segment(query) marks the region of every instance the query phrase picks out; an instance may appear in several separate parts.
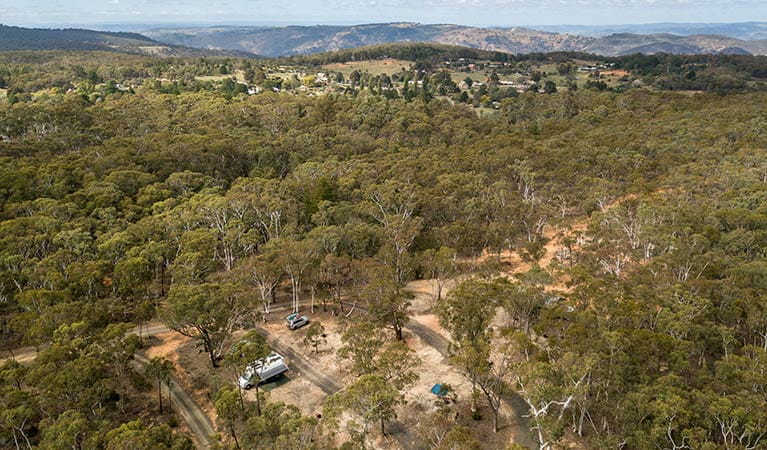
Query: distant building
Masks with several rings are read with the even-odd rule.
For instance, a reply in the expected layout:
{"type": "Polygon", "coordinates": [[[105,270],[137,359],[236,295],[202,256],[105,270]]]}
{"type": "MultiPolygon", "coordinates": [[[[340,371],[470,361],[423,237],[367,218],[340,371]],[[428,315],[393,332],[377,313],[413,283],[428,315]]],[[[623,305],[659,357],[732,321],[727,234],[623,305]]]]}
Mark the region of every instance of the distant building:
{"type": "Polygon", "coordinates": [[[468,90],[472,88],[476,88],[480,87],[484,85],[483,83],[478,81],[474,81],[471,85],[464,80],[457,84],[459,88],[463,90],[468,90]]]}

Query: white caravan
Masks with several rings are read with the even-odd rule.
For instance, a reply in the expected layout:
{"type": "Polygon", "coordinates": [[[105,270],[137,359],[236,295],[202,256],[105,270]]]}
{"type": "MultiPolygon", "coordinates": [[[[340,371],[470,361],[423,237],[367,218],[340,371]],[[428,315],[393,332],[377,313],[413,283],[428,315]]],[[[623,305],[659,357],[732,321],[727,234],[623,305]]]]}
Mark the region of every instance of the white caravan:
{"type": "Polygon", "coordinates": [[[269,380],[287,371],[288,367],[283,356],[273,353],[268,356],[253,363],[247,366],[244,374],[239,379],[240,388],[248,389],[256,384],[260,384],[269,380]]]}

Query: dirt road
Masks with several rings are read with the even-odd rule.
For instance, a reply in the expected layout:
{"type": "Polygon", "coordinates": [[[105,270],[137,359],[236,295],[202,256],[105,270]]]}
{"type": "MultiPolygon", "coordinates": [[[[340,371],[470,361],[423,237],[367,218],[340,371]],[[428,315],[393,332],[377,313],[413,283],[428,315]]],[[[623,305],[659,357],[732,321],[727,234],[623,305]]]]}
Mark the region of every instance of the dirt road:
{"type": "MultiPolygon", "coordinates": [[[[14,359],[22,364],[29,363],[37,357],[38,351],[33,347],[25,347],[2,352],[2,357],[0,357],[0,364],[7,360],[14,359]]],[[[132,329],[129,333],[138,335],[142,337],[150,337],[170,331],[165,325],[158,322],[152,322],[150,324],[132,329]]]]}
{"type": "MultiPolygon", "coordinates": [[[[530,429],[529,421],[527,417],[529,410],[527,403],[515,393],[510,391],[503,397],[503,401],[512,409],[514,415],[509,424],[514,430],[514,435],[518,444],[531,449],[536,449],[539,447],[535,438],[530,429]]],[[[445,358],[449,358],[449,340],[421,324],[411,320],[404,328],[417,335],[420,339],[440,353],[445,358]]]]}
{"type": "MultiPolygon", "coordinates": [[[[270,337],[268,333],[265,329],[258,327],[259,332],[265,336],[269,344],[274,350],[287,358],[291,370],[303,377],[319,388],[327,395],[331,395],[339,391],[343,388],[342,384],[316,370],[311,362],[291,349],[291,348],[277,340],[270,337]]],[[[397,441],[401,448],[406,449],[414,448],[415,444],[415,437],[401,422],[394,420],[387,423],[387,435],[397,441]]]]}
{"type": "MultiPolygon", "coordinates": [[[[170,390],[166,390],[175,408],[195,436],[199,447],[205,449],[211,446],[210,436],[216,434],[215,427],[210,419],[195,400],[185,392],[176,378],[172,377],[170,383],[170,390]]],[[[9,352],[8,356],[0,359],[0,364],[9,359],[14,359],[21,363],[28,363],[35,359],[38,353],[34,348],[28,347],[9,352]]],[[[148,337],[171,331],[164,325],[156,322],[141,328],[141,337],[148,337]]],[[[142,371],[149,360],[141,353],[136,353],[132,362],[133,368],[142,371]]],[[[139,327],[130,331],[134,334],[139,334],[139,327]]]]}
{"type": "MultiPolygon", "coordinates": [[[[210,444],[210,436],[216,433],[212,421],[192,397],[182,389],[175,377],[171,382],[170,398],[187,425],[195,435],[201,447],[206,449],[210,444]]],[[[278,352],[288,358],[292,370],[318,387],[328,396],[344,388],[342,384],[315,369],[310,361],[295,352],[287,346],[274,339],[269,339],[270,345],[278,352]]],[[[527,404],[517,394],[511,393],[503,399],[514,412],[515,416],[510,423],[519,444],[532,449],[538,447],[536,441],[531,432],[526,417],[528,410],[527,404]]],[[[449,340],[423,325],[411,320],[405,328],[416,335],[427,345],[435,349],[446,359],[449,355],[449,340]]],[[[403,449],[413,448],[415,444],[414,435],[399,421],[391,421],[388,428],[390,437],[394,438],[403,449]]],[[[141,336],[148,337],[172,331],[160,323],[154,322],[141,328],[141,336]]],[[[12,357],[23,364],[32,360],[38,355],[34,348],[22,348],[14,351],[12,357]]],[[[149,361],[142,353],[136,353],[135,364],[143,370],[143,365],[149,361]]],[[[272,313],[290,309],[283,305],[274,305],[272,313]]],[[[138,335],[138,327],[131,331],[138,335]]],[[[0,360],[11,359],[11,354],[0,360]]],[[[263,328],[258,329],[269,337],[263,328]]]]}
{"type": "MultiPolygon", "coordinates": [[[[181,386],[175,376],[170,383],[170,391],[165,391],[169,396],[177,411],[189,428],[195,435],[200,448],[208,448],[210,444],[210,436],[216,434],[215,428],[212,422],[199,405],[181,386]]],[[[337,381],[321,373],[314,368],[311,362],[277,340],[269,339],[270,345],[278,352],[284,355],[290,363],[291,370],[303,377],[318,387],[327,395],[331,395],[341,390],[343,386],[337,381]]],[[[401,423],[392,420],[389,425],[389,434],[405,449],[412,448],[414,439],[401,423]]],[[[13,358],[20,362],[25,363],[34,360],[38,352],[33,348],[23,348],[14,351],[12,357],[9,353],[7,358],[0,359],[0,364],[6,359],[13,358]]],[[[142,328],[141,336],[148,337],[172,331],[164,325],[157,322],[142,328]]],[[[142,353],[138,353],[134,356],[133,367],[141,372],[149,360],[142,353]]],[[[265,330],[259,328],[259,331],[269,337],[265,330]]],[[[138,334],[138,327],[131,332],[138,334]]],[[[278,310],[282,309],[281,305],[278,310]]]]}
{"type": "MultiPolygon", "coordinates": [[[[298,373],[306,378],[328,395],[332,395],[343,387],[340,383],[315,370],[309,361],[278,341],[272,339],[268,342],[278,352],[286,356],[291,363],[291,367],[298,373]]],[[[531,449],[538,449],[537,440],[531,431],[528,418],[529,408],[526,402],[514,392],[510,392],[502,399],[514,413],[514,417],[510,418],[509,424],[513,429],[518,444],[531,449]]],[[[416,335],[427,345],[435,349],[445,358],[449,358],[449,340],[421,323],[411,320],[404,328],[416,335]]],[[[413,438],[401,423],[395,421],[390,423],[389,430],[404,449],[412,448],[415,443],[413,438]]],[[[363,306],[356,305],[357,309],[365,311],[363,306]]],[[[351,303],[345,305],[351,307],[351,303]]],[[[266,333],[264,329],[261,333],[266,333]]]]}
{"type": "Polygon", "coordinates": [[[287,358],[290,369],[302,376],[318,387],[327,395],[331,395],[341,390],[343,386],[337,381],[321,373],[313,368],[311,362],[294,351],[291,348],[275,339],[270,338],[267,331],[262,328],[258,328],[259,332],[265,336],[270,346],[277,352],[287,358]]]}
{"type": "Polygon", "coordinates": [[[14,359],[18,362],[23,364],[28,363],[35,359],[37,355],[37,350],[33,347],[25,347],[3,352],[3,356],[0,360],[0,364],[4,363],[7,360],[14,359]]]}
{"type": "MultiPolygon", "coordinates": [[[[205,448],[209,448],[211,444],[210,437],[216,434],[215,428],[212,422],[199,405],[188,393],[184,391],[181,385],[175,377],[171,377],[168,388],[165,389],[165,393],[169,396],[177,411],[182,417],[184,421],[197,438],[199,447],[205,448]]],[[[150,361],[143,354],[137,353],[134,357],[133,364],[133,368],[143,371],[145,366],[150,361]]]]}

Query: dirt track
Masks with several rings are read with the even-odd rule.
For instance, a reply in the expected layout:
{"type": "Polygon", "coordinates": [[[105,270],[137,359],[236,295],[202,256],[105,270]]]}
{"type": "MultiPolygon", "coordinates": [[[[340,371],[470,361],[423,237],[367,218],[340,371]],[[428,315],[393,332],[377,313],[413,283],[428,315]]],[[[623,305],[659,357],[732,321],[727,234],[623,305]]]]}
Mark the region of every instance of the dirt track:
{"type": "MultiPolygon", "coordinates": [[[[532,449],[538,448],[537,442],[530,430],[529,421],[527,417],[529,410],[527,403],[520,397],[513,392],[509,392],[502,400],[511,408],[515,416],[509,424],[514,428],[514,435],[516,438],[516,443],[525,447],[532,449]]],[[[427,327],[412,320],[404,327],[408,330],[414,333],[428,345],[435,349],[445,358],[449,358],[449,346],[450,342],[445,338],[427,327]]]]}
{"type": "MultiPolygon", "coordinates": [[[[266,336],[269,344],[273,349],[287,358],[291,369],[318,387],[327,395],[331,395],[341,390],[343,385],[331,378],[321,373],[315,369],[310,361],[297,353],[287,346],[275,339],[270,339],[267,331],[259,327],[259,332],[266,336]]],[[[413,448],[415,444],[415,437],[400,422],[393,420],[389,422],[387,427],[388,431],[387,436],[394,438],[403,449],[413,448]]]]}
{"type": "MultiPolygon", "coordinates": [[[[214,425],[196,401],[184,391],[176,378],[172,376],[170,384],[170,390],[165,389],[177,411],[194,434],[199,448],[209,448],[211,443],[210,436],[216,434],[214,425]]],[[[0,364],[8,359],[15,359],[21,363],[28,363],[35,359],[38,352],[33,348],[24,348],[13,351],[5,358],[0,359],[0,364]]],[[[164,324],[154,323],[141,329],[141,336],[148,337],[171,331],[164,324]]],[[[136,353],[132,364],[135,369],[142,370],[148,360],[142,353],[136,353]]],[[[138,327],[133,329],[131,333],[138,334],[138,327]]]]}
{"type": "MultiPolygon", "coordinates": [[[[200,448],[209,448],[211,443],[210,436],[216,434],[213,422],[194,399],[182,388],[175,376],[170,383],[170,391],[166,390],[177,411],[194,434],[200,448]]],[[[275,350],[288,358],[291,369],[318,387],[328,396],[341,390],[343,385],[315,370],[310,361],[297,354],[292,349],[270,338],[269,342],[275,350]]],[[[412,448],[414,439],[401,423],[392,420],[389,426],[389,435],[395,439],[403,449],[412,448]]],[[[22,363],[26,363],[35,359],[37,352],[34,348],[23,348],[15,351],[6,358],[0,359],[0,363],[12,358],[22,363]]],[[[142,329],[142,336],[148,337],[172,331],[162,324],[155,323],[142,329]]],[[[144,365],[148,363],[148,359],[141,352],[134,355],[133,368],[143,371],[144,365]]],[[[284,309],[280,305],[271,312],[278,312],[284,309]]],[[[138,334],[138,328],[131,332],[138,334]]],[[[262,329],[258,329],[262,332],[267,333],[262,329]]]]}
{"type": "MultiPolygon", "coordinates": [[[[185,392],[178,381],[175,377],[171,377],[169,384],[169,389],[165,389],[176,409],[187,425],[197,438],[199,447],[207,448],[211,445],[210,436],[216,434],[214,425],[208,416],[191,396],[185,392]]],[[[143,354],[139,353],[135,355],[133,362],[134,368],[142,370],[149,361],[143,354]]]]}
{"type": "MultiPolygon", "coordinates": [[[[201,448],[208,448],[210,444],[210,436],[216,433],[214,425],[208,416],[194,399],[184,391],[179,382],[174,378],[171,382],[170,397],[177,410],[196,437],[201,448]]],[[[310,361],[274,339],[268,341],[275,350],[288,358],[292,370],[304,377],[319,388],[328,396],[344,388],[340,383],[316,370],[310,361]]],[[[512,408],[516,417],[511,421],[518,444],[530,448],[537,448],[537,444],[530,431],[526,417],[528,410],[526,403],[512,392],[503,400],[512,408]]],[[[448,358],[449,340],[420,323],[410,320],[405,328],[416,335],[427,345],[438,351],[444,358],[448,358]]],[[[389,423],[389,436],[395,439],[403,449],[413,448],[415,440],[411,432],[396,420],[389,423]]],[[[171,331],[164,324],[153,323],[142,328],[142,336],[152,336],[171,331]]],[[[38,353],[32,348],[25,348],[14,351],[13,358],[23,363],[33,360],[38,353]]],[[[136,353],[134,363],[138,369],[149,361],[142,353],[136,353]]],[[[271,312],[279,312],[288,309],[282,305],[275,305],[271,312]]],[[[11,358],[10,354],[8,358],[0,359],[0,363],[11,358]]],[[[131,332],[138,334],[138,327],[131,332]]],[[[265,330],[258,328],[262,333],[266,334],[265,330]]],[[[358,304],[357,308],[362,309],[358,304]]]]}

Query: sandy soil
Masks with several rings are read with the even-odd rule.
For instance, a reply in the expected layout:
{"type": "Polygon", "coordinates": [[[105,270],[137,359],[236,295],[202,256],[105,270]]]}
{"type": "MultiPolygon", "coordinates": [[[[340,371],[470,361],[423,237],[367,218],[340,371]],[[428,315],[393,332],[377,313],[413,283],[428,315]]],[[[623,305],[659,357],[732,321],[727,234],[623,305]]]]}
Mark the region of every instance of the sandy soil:
{"type": "Polygon", "coordinates": [[[324,328],[327,341],[319,346],[319,352],[315,353],[313,348],[303,343],[309,324],[297,330],[289,330],[282,321],[275,320],[262,326],[269,332],[270,337],[288,346],[300,355],[309,360],[316,369],[327,375],[332,376],[337,379],[341,379],[345,376],[336,357],[335,353],[341,345],[339,323],[337,318],[328,313],[317,312],[313,314],[307,311],[301,313],[308,316],[312,322],[320,321],[324,328]]]}
{"type": "Polygon", "coordinates": [[[28,363],[34,360],[37,356],[38,352],[34,347],[25,347],[12,350],[5,350],[0,353],[0,365],[4,363],[7,360],[14,359],[18,362],[24,364],[28,363]]]}
{"type": "MultiPolygon", "coordinates": [[[[429,391],[435,383],[445,383],[452,386],[460,405],[468,404],[471,391],[470,385],[449,363],[437,350],[429,346],[411,331],[405,330],[405,339],[408,346],[414,350],[422,362],[420,379],[405,392],[406,406],[400,410],[398,418],[408,430],[414,431],[428,413],[436,410],[435,396],[429,391]]],[[[306,327],[292,332],[279,322],[268,323],[263,327],[270,332],[270,338],[275,339],[312,363],[317,370],[340,381],[349,382],[351,377],[343,367],[344,362],[336,357],[335,352],[341,346],[340,333],[340,324],[345,319],[326,314],[308,314],[312,320],[320,320],[325,328],[328,342],[320,348],[320,353],[315,353],[303,343],[306,327]]],[[[325,393],[295,371],[289,371],[286,377],[264,386],[271,400],[294,404],[307,414],[320,414],[325,393]]],[[[429,327],[441,336],[448,338],[447,333],[439,327],[437,317],[433,314],[416,315],[414,320],[429,327]]],[[[394,440],[376,438],[376,448],[399,448],[394,440]]],[[[250,391],[246,394],[250,400],[254,398],[255,391],[250,391]]]]}
{"type": "MultiPolygon", "coordinates": [[[[554,262],[560,262],[565,246],[561,243],[565,238],[575,236],[577,233],[585,231],[588,225],[588,220],[582,220],[577,222],[565,230],[553,227],[546,227],[543,233],[544,237],[547,241],[544,247],[545,252],[538,262],[539,267],[549,268],[554,262]]],[[[486,259],[491,257],[500,256],[500,261],[510,267],[506,274],[508,275],[527,271],[531,269],[532,264],[523,260],[518,251],[502,251],[499,255],[483,254],[479,260],[486,259]]]]}
{"type": "Polygon", "coordinates": [[[441,327],[438,316],[435,314],[422,314],[418,315],[411,316],[411,320],[423,325],[427,327],[447,340],[451,339],[450,335],[445,329],[441,327]]]}
{"type": "MultiPolygon", "coordinates": [[[[411,301],[411,305],[410,310],[411,314],[422,314],[431,312],[436,303],[436,280],[430,279],[424,280],[414,280],[406,284],[404,290],[414,295],[414,297],[411,301]]],[[[444,281],[442,291],[442,299],[457,285],[461,278],[444,281]]]]}
{"type": "MultiPolygon", "coordinates": [[[[336,379],[347,381],[350,375],[343,367],[344,362],[339,360],[335,353],[341,345],[339,319],[329,314],[321,315],[310,316],[315,320],[321,321],[326,331],[327,343],[321,346],[319,353],[314,353],[312,348],[307,347],[303,342],[306,331],[306,327],[293,331],[287,329],[283,324],[275,322],[264,326],[269,332],[271,337],[288,346],[298,354],[311,361],[313,366],[323,373],[336,379]]],[[[417,336],[405,329],[405,336],[407,345],[414,350],[423,362],[423,370],[421,379],[406,395],[409,400],[418,401],[422,403],[431,403],[435,397],[429,391],[435,383],[440,382],[468,389],[462,378],[437,350],[427,345],[417,336]]],[[[444,338],[449,338],[449,334],[439,326],[438,318],[433,314],[424,314],[411,318],[419,323],[426,325],[444,338]]],[[[274,398],[288,390],[280,387],[273,390],[274,398]]],[[[458,393],[468,395],[469,390],[458,393]]],[[[279,400],[288,402],[288,397],[279,400]]]]}
{"type": "MultiPolygon", "coordinates": [[[[217,417],[213,403],[212,396],[224,382],[231,380],[231,374],[227,373],[225,368],[212,369],[207,353],[198,351],[193,340],[188,339],[176,341],[182,343],[167,357],[176,364],[177,368],[175,375],[185,391],[196,401],[215,424],[217,417]]],[[[174,340],[172,336],[169,343],[157,346],[168,350],[174,340]]]]}
{"type": "MultiPolygon", "coordinates": [[[[321,345],[318,353],[303,343],[307,327],[294,331],[287,329],[281,321],[274,321],[263,326],[269,333],[269,338],[287,347],[301,357],[309,361],[314,369],[344,385],[352,381],[353,376],[344,369],[344,362],[336,358],[336,351],[341,345],[340,330],[345,318],[317,311],[313,314],[307,311],[303,311],[314,321],[320,321],[325,329],[327,342],[321,345]]],[[[322,414],[322,406],[327,394],[313,382],[296,370],[291,370],[283,377],[262,386],[271,401],[280,401],[297,406],[304,413],[310,415],[322,414]]],[[[401,446],[391,437],[381,438],[374,430],[369,438],[374,440],[376,449],[397,449],[401,446]]],[[[351,419],[346,413],[342,418],[336,440],[339,445],[349,439],[344,423],[351,419]]],[[[255,400],[255,391],[251,390],[246,393],[246,399],[255,400]]],[[[439,360],[437,352],[433,351],[432,359],[439,360]]],[[[288,365],[292,363],[288,357],[288,365]]],[[[430,384],[426,390],[431,388],[430,384]]]]}
{"type": "Polygon", "coordinates": [[[614,76],[621,77],[630,75],[630,72],[621,69],[617,69],[615,70],[604,71],[600,73],[604,76],[609,76],[607,77],[614,76]]]}
{"type": "MultiPolygon", "coordinates": [[[[471,385],[438,351],[424,343],[420,338],[406,331],[405,338],[409,347],[413,349],[422,361],[421,376],[405,393],[407,404],[400,412],[398,418],[407,428],[415,433],[422,426],[425,419],[438,410],[438,405],[442,403],[430,390],[435,383],[449,384],[457,402],[450,405],[457,423],[471,427],[482,440],[486,448],[503,448],[514,442],[513,428],[506,425],[514,418],[513,410],[504,404],[501,409],[501,430],[497,434],[492,432],[492,412],[484,406],[484,399],[480,399],[479,403],[482,420],[476,421],[471,418],[470,406],[471,402],[471,385]]],[[[418,316],[416,320],[441,334],[445,332],[439,327],[435,315],[418,316]]]]}
{"type": "MultiPolygon", "coordinates": [[[[259,387],[260,391],[264,393],[267,398],[270,402],[282,402],[297,406],[303,414],[310,415],[320,414],[322,410],[322,406],[325,396],[324,392],[319,388],[306,379],[294,372],[290,371],[274,381],[263,385],[259,387]]],[[[255,402],[256,398],[256,389],[251,389],[244,392],[245,399],[251,402],[255,402]]]]}
{"type": "MultiPolygon", "coordinates": [[[[563,263],[566,252],[566,248],[562,243],[565,238],[572,237],[585,231],[588,225],[588,220],[584,219],[577,222],[565,230],[553,227],[547,227],[544,231],[544,237],[548,240],[544,246],[545,251],[538,263],[541,267],[552,270],[558,264],[563,263]]],[[[436,291],[436,280],[426,279],[424,280],[413,280],[405,285],[405,290],[415,295],[411,302],[410,313],[416,317],[431,313],[436,303],[434,295],[436,291]]],[[[514,274],[530,270],[532,266],[529,262],[524,261],[518,251],[504,251],[499,254],[484,253],[473,263],[480,263],[496,257],[504,268],[500,275],[510,277],[514,274]]],[[[556,282],[546,288],[550,291],[561,291],[568,292],[571,288],[565,284],[570,280],[562,274],[557,274],[556,282]]],[[[442,294],[444,298],[461,281],[470,276],[463,276],[447,281],[443,287],[442,294]]],[[[437,331],[441,329],[438,324],[434,327],[429,327],[437,331]]],[[[579,247],[575,246],[573,250],[577,251],[579,247]]],[[[622,199],[615,202],[619,204],[622,199]]]]}
{"type": "MultiPolygon", "coordinates": [[[[211,396],[211,392],[208,388],[209,382],[208,377],[212,370],[207,354],[198,350],[193,339],[172,331],[155,335],[152,339],[152,346],[145,351],[148,358],[162,356],[173,362],[176,367],[175,375],[185,391],[196,401],[207,415],[215,422],[217,417],[211,396]],[[188,361],[194,361],[191,365],[188,361]],[[190,371],[190,367],[195,368],[190,371]]],[[[221,377],[229,377],[224,368],[220,368],[215,372],[221,377]]]]}
{"type": "MultiPolygon", "coordinates": [[[[472,420],[467,409],[471,386],[451,367],[447,363],[437,351],[430,347],[425,348],[417,337],[408,339],[409,345],[415,350],[424,362],[422,377],[406,395],[409,402],[403,421],[415,427],[424,414],[408,416],[408,412],[417,411],[427,413],[435,408],[433,398],[429,398],[428,390],[436,381],[452,384],[458,394],[458,410],[457,421],[474,429],[477,435],[487,438],[482,442],[489,448],[503,447],[515,441],[513,421],[518,420],[511,406],[505,401],[501,408],[500,422],[501,430],[498,434],[492,432],[491,412],[487,409],[482,412],[485,420],[478,422],[472,420]]],[[[566,228],[546,227],[543,234],[547,241],[544,247],[544,253],[538,264],[552,273],[555,281],[546,289],[550,291],[569,292],[573,288],[567,285],[569,278],[556,267],[567,262],[568,251],[564,243],[565,239],[583,236],[590,222],[590,218],[582,218],[566,228]]],[[[434,305],[433,292],[434,280],[417,280],[408,284],[406,288],[416,296],[413,302],[411,320],[426,327],[433,332],[449,340],[449,334],[440,326],[438,318],[430,312],[434,305]]],[[[530,270],[531,264],[523,260],[517,251],[507,251],[497,255],[484,254],[478,261],[497,257],[505,268],[501,275],[510,277],[517,273],[530,270]]],[[[509,321],[504,310],[500,307],[492,324],[496,329],[508,325],[509,321]]],[[[636,196],[629,194],[616,199],[606,206],[605,210],[611,209],[636,196]]],[[[572,252],[581,252],[581,246],[588,242],[587,237],[576,240],[576,245],[572,246],[572,252]]],[[[453,280],[442,289],[445,296],[456,285],[458,280],[453,280]]]]}
{"type": "Polygon", "coordinates": [[[414,296],[411,300],[411,305],[410,309],[411,313],[416,314],[428,312],[435,305],[434,292],[434,288],[435,282],[432,280],[415,280],[410,282],[405,286],[404,290],[410,293],[414,296]]]}
{"type": "Polygon", "coordinates": [[[434,403],[437,397],[429,391],[437,383],[447,384],[451,386],[459,402],[469,401],[471,392],[471,386],[445,358],[435,349],[427,345],[418,337],[406,330],[405,337],[407,345],[414,350],[422,362],[420,376],[417,382],[404,394],[409,405],[408,409],[415,407],[422,410],[431,411],[436,410],[434,403]]]}
{"type": "MultiPolygon", "coordinates": [[[[341,346],[338,321],[329,313],[322,313],[318,311],[314,314],[303,311],[313,321],[320,321],[325,329],[327,342],[319,345],[319,352],[315,353],[313,348],[308,346],[303,343],[308,325],[298,330],[289,330],[282,321],[275,320],[262,326],[268,331],[271,338],[287,346],[301,356],[310,361],[313,367],[325,375],[340,381],[346,376],[335,355],[336,350],[341,346]]],[[[263,386],[272,401],[280,401],[297,406],[305,414],[316,415],[322,411],[322,403],[326,395],[321,389],[295,371],[289,371],[285,376],[263,386]]],[[[249,399],[255,400],[255,392],[251,390],[248,394],[249,399]]]]}
{"type": "Polygon", "coordinates": [[[149,359],[160,356],[168,359],[173,362],[178,367],[178,355],[177,350],[182,346],[190,342],[192,339],[172,331],[158,334],[153,337],[151,343],[153,345],[144,352],[149,359]]]}
{"type": "MultiPolygon", "coordinates": [[[[398,418],[408,429],[414,431],[427,415],[436,410],[436,397],[429,391],[435,383],[450,384],[459,402],[454,406],[458,422],[478,430],[478,435],[487,437],[494,447],[502,447],[514,441],[513,426],[503,427],[515,418],[509,405],[503,404],[501,417],[502,431],[497,434],[492,433],[489,409],[483,411],[484,420],[479,422],[472,420],[468,411],[471,392],[470,385],[439,351],[425,342],[413,332],[405,330],[406,344],[414,350],[422,362],[420,379],[404,393],[408,404],[402,409],[398,418]]],[[[157,334],[146,352],[148,357],[165,356],[179,366],[178,377],[184,386],[211,417],[215,416],[209,392],[225,383],[232,382],[222,368],[213,372],[205,354],[197,351],[192,340],[173,332],[157,334]]],[[[341,345],[339,323],[346,319],[316,310],[315,314],[305,311],[311,320],[322,322],[327,340],[317,352],[303,343],[307,327],[292,332],[284,326],[281,312],[274,312],[271,322],[263,325],[270,337],[312,364],[314,369],[342,384],[349,381],[350,376],[336,356],[336,352],[341,345]]],[[[296,371],[290,371],[286,375],[261,387],[272,401],[280,401],[295,405],[305,414],[315,415],[320,413],[326,393],[312,381],[296,371]]],[[[434,280],[414,280],[405,287],[412,295],[411,320],[448,341],[451,337],[440,325],[437,316],[433,313],[435,285],[434,280]]],[[[562,259],[564,247],[563,240],[587,229],[588,219],[583,219],[573,224],[566,230],[548,226],[543,234],[547,240],[544,254],[539,263],[542,267],[553,269],[562,259]]],[[[505,252],[498,256],[506,268],[504,275],[508,276],[530,269],[531,265],[523,260],[517,252],[505,252]]],[[[566,291],[566,278],[554,270],[557,281],[549,288],[566,291]]],[[[493,327],[502,327],[509,322],[501,309],[493,322],[493,327]]],[[[376,448],[398,447],[392,440],[378,440],[376,448]]],[[[447,295],[460,280],[448,281],[443,288],[443,295],[447,295]]],[[[246,398],[254,400],[255,390],[246,392],[246,398]]],[[[608,208],[619,204],[628,197],[615,200],[608,208]]],[[[494,257],[498,255],[485,255],[479,259],[494,257]]]]}

